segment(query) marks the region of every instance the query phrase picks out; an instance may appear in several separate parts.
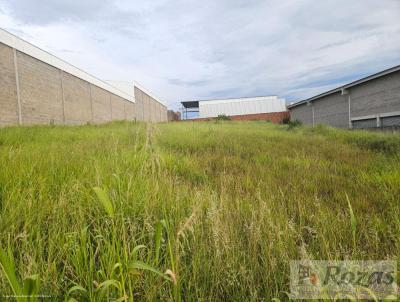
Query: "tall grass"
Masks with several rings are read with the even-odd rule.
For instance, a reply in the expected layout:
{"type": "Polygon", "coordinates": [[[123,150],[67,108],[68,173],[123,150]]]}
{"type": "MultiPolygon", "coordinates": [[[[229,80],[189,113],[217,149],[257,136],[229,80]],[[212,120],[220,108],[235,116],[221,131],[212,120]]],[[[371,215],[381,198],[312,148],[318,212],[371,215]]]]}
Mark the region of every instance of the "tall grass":
{"type": "Polygon", "coordinates": [[[279,126],[257,122],[212,122],[208,123],[176,123],[156,125],[120,123],[98,126],[64,127],[14,127],[0,129],[0,241],[2,268],[0,274],[0,296],[14,295],[23,292],[24,280],[31,280],[32,293],[74,301],[140,301],[144,300],[207,301],[230,300],[234,301],[287,300],[289,276],[289,261],[295,259],[398,259],[400,248],[400,136],[357,131],[345,131],[322,127],[312,128],[279,126]]]}

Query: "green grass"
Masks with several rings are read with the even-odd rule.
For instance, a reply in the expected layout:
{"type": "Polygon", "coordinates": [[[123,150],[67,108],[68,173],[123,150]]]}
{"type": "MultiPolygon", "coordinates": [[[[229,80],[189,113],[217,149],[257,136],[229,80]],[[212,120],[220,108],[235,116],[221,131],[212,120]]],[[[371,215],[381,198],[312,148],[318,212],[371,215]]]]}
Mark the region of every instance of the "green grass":
{"type": "Polygon", "coordinates": [[[120,123],[98,126],[64,127],[14,127],[0,129],[0,245],[3,264],[0,268],[0,295],[11,295],[24,290],[24,279],[39,287],[39,293],[60,300],[94,301],[124,299],[129,301],[158,300],[193,301],[269,301],[275,298],[287,300],[285,292],[289,291],[289,261],[295,259],[393,259],[398,261],[400,248],[400,136],[356,131],[345,131],[322,127],[313,128],[280,126],[259,122],[212,122],[208,123],[175,123],[155,125],[120,123]]]}

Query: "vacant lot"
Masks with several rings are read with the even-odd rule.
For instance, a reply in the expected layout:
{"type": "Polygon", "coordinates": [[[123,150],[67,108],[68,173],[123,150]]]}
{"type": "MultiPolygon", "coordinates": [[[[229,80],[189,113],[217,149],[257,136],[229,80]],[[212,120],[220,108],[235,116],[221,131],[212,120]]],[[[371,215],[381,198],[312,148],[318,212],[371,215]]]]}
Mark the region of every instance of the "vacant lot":
{"type": "Polygon", "coordinates": [[[313,129],[300,127],[292,129],[260,122],[178,123],[155,125],[122,123],[100,126],[62,127],[29,127],[0,129],[0,240],[1,252],[0,293],[4,296],[30,289],[55,300],[68,296],[79,301],[116,299],[125,297],[129,300],[174,300],[194,301],[286,299],[285,291],[289,291],[289,261],[293,259],[398,259],[400,254],[400,136],[344,131],[320,127],[313,129]],[[351,206],[354,216],[351,220],[351,206]]]}

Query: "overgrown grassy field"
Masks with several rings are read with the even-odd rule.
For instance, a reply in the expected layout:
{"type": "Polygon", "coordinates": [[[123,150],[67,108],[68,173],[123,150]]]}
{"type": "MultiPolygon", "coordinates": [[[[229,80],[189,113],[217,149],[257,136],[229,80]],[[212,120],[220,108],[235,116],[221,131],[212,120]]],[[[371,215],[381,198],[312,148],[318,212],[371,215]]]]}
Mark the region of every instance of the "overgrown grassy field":
{"type": "Polygon", "coordinates": [[[174,300],[181,301],[271,301],[274,297],[286,302],[289,289],[289,261],[296,259],[356,259],[400,259],[400,136],[363,132],[336,130],[324,127],[311,128],[301,127],[292,129],[263,122],[175,123],[157,125],[122,123],[98,126],[64,127],[58,126],[36,127],[16,127],[0,129],[0,297],[26,292],[44,295],[43,300],[112,301],[174,300]]]}

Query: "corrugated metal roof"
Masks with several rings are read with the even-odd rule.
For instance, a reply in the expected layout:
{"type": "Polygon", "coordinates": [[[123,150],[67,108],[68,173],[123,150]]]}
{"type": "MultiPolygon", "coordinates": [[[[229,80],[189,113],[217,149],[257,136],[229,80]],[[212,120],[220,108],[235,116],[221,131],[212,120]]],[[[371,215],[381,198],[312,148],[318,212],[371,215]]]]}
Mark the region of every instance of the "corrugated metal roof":
{"type": "Polygon", "coordinates": [[[180,103],[182,104],[184,108],[199,108],[199,101],[184,101],[180,103]]]}
{"type": "Polygon", "coordinates": [[[361,84],[372,80],[390,74],[394,72],[400,71],[400,65],[393,67],[358,80],[354,81],[350,83],[339,87],[320,94],[293,104],[289,105],[288,108],[292,108],[312,101],[341,91],[361,84]]]}

